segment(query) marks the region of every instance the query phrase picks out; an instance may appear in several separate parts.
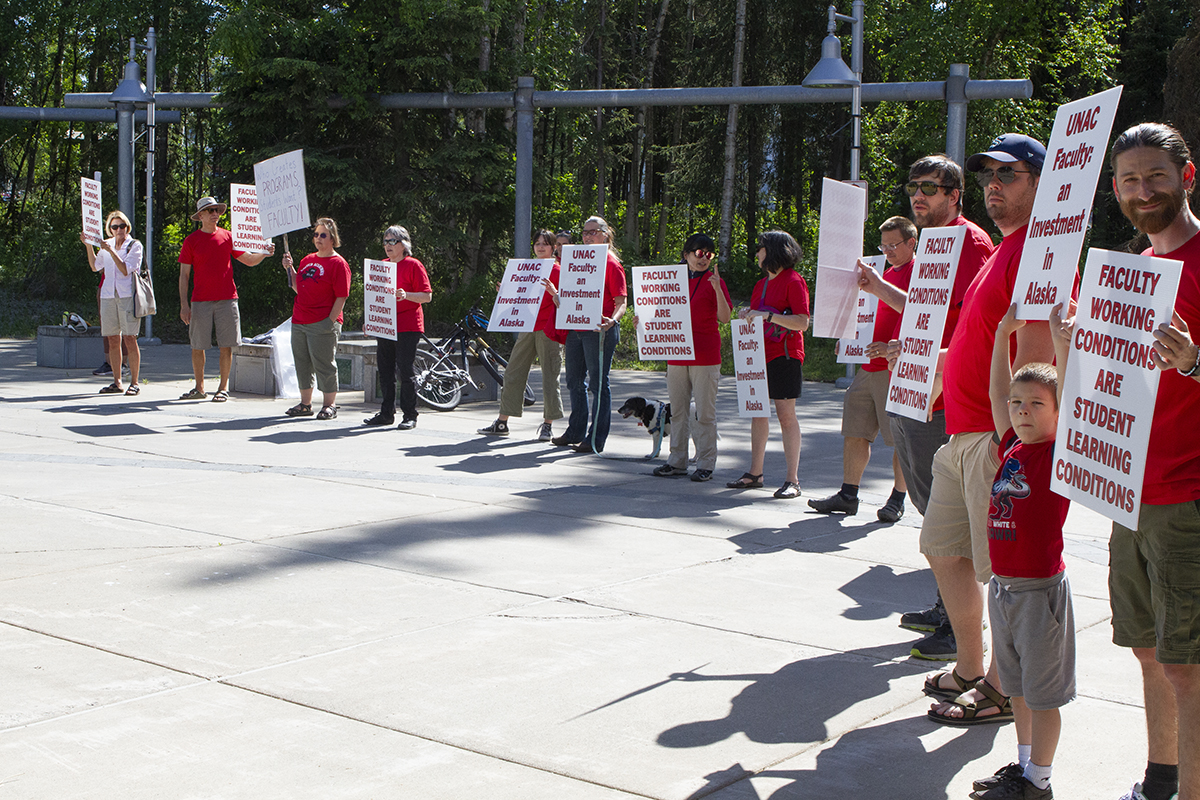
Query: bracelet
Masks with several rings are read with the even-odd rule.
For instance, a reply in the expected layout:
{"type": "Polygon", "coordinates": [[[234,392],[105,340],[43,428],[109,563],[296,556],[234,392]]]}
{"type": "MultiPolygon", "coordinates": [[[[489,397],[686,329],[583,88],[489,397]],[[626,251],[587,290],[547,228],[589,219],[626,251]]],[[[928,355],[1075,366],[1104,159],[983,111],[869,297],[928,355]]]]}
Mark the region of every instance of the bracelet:
{"type": "Polygon", "coordinates": [[[1180,370],[1177,370],[1181,376],[1188,377],[1192,377],[1200,367],[1200,344],[1197,347],[1197,356],[1196,361],[1188,371],[1184,372],[1180,370]]]}

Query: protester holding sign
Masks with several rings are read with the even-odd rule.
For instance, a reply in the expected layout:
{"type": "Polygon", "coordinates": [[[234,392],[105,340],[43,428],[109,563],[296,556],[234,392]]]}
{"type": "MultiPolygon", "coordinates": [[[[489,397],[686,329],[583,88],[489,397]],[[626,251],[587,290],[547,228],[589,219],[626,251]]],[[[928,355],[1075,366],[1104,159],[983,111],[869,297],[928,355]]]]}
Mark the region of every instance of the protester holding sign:
{"type": "Polygon", "coordinates": [[[412,256],[413,246],[410,234],[404,226],[392,225],[384,232],[383,243],[387,260],[397,263],[397,273],[395,298],[396,308],[396,340],[377,337],[377,367],[382,397],[380,411],[363,424],[370,426],[392,425],[395,417],[397,372],[400,380],[400,404],[403,418],[396,428],[400,430],[410,430],[416,427],[417,413],[414,365],[417,349],[424,328],[422,305],[432,299],[431,285],[424,265],[412,256]]]}
{"type": "Polygon", "coordinates": [[[1114,524],[1110,544],[1110,590],[1114,644],[1132,649],[1142,668],[1149,744],[1149,761],[1144,779],[1125,795],[1126,800],[1165,800],[1178,791],[1179,800],[1200,799],[1200,587],[1195,570],[1200,560],[1200,439],[1194,434],[1200,413],[1200,348],[1193,339],[1200,327],[1200,223],[1187,203],[1195,184],[1196,170],[1182,135],[1171,126],[1149,123],[1131,127],[1118,137],[1111,150],[1114,192],[1126,217],[1149,238],[1152,247],[1143,254],[1183,261],[1172,321],[1158,324],[1151,359],[1161,372],[1150,434],[1137,531],[1114,524]]]}
{"type": "MultiPolygon", "coordinates": [[[[541,281],[543,293],[533,331],[519,334],[505,369],[505,380],[501,391],[499,416],[492,424],[476,431],[484,435],[509,436],[508,418],[523,415],[524,392],[529,372],[535,358],[540,362],[542,371],[543,421],[538,430],[538,441],[552,441],[552,422],[563,417],[559,380],[562,362],[562,343],[566,338],[565,333],[557,330],[554,325],[559,299],[558,292],[560,269],[557,259],[548,277],[541,281]]],[[[555,234],[548,230],[540,230],[533,241],[534,256],[539,259],[555,258],[555,234]]]]}
{"type": "Polygon", "coordinates": [[[685,241],[683,255],[688,271],[689,304],[695,358],[689,360],[668,361],[667,380],[670,403],[672,408],[670,452],[667,463],[655,469],[652,474],[662,477],[687,475],[689,433],[693,435],[697,444],[697,467],[690,479],[701,483],[711,479],[717,456],[716,402],[721,363],[721,343],[719,323],[728,323],[731,317],[731,302],[728,290],[714,263],[715,244],[708,234],[694,233],[685,241]],[[694,398],[697,418],[692,422],[689,410],[694,398]],[[689,431],[693,423],[697,430],[689,431]]]}
{"type": "MultiPolygon", "coordinates": [[[[765,275],[752,290],[750,309],[740,311],[739,318],[761,317],[764,324],[768,395],[774,401],[784,447],[786,470],[785,481],[773,496],[787,499],[799,497],[798,466],[801,444],[801,434],[795,411],[795,402],[802,392],[804,348],[803,334],[810,324],[809,294],[807,284],[795,268],[802,256],[802,249],[793,237],[784,231],[774,230],[760,234],[757,244],[757,260],[765,275]]],[[[762,487],[766,446],[769,429],[769,417],[754,417],[751,421],[752,448],[750,471],[726,485],[730,488],[747,489],[762,487]]]]}
{"type": "Polygon", "coordinates": [[[211,346],[214,330],[219,351],[219,386],[211,398],[215,403],[228,400],[228,383],[232,360],[232,347],[241,341],[240,319],[231,258],[236,258],[246,266],[255,266],[274,251],[274,245],[267,242],[266,253],[247,253],[233,248],[231,233],[217,225],[228,206],[209,196],[198,199],[192,219],[202,224],[184,240],[178,260],[181,266],[179,279],[180,317],[189,330],[195,386],[179,399],[201,400],[207,397],[204,390],[205,350],[211,346]],[[190,304],[188,298],[189,280],[194,278],[190,304]]]}
{"type": "Polygon", "coordinates": [[[85,246],[90,268],[95,272],[103,273],[100,289],[101,334],[105,337],[114,379],[111,384],[99,390],[101,394],[139,395],[140,353],[137,340],[140,330],[140,319],[135,316],[133,307],[134,275],[141,269],[143,250],[141,243],[132,237],[128,218],[118,209],[107,216],[106,226],[112,237],[101,240],[99,253],[92,247],[88,232],[82,232],[80,237],[85,246]],[[130,385],[126,390],[121,387],[123,345],[129,361],[130,385]]]}
{"type": "Polygon", "coordinates": [[[289,272],[290,282],[296,295],[293,311],[291,344],[300,392],[300,403],[286,412],[288,416],[311,416],[314,373],[317,386],[323,394],[322,410],[315,415],[318,420],[331,420],[337,417],[336,397],[338,388],[336,350],[343,320],[342,311],[349,294],[351,278],[349,264],[334,249],[340,245],[336,222],[329,218],[319,218],[314,226],[313,236],[316,252],[305,257],[294,271],[290,252],[283,256],[283,265],[289,272]]]}
{"type": "Polygon", "coordinates": [[[581,453],[602,452],[611,426],[611,396],[609,372],[619,337],[619,320],[626,310],[627,284],[624,268],[617,257],[611,228],[601,216],[591,216],[584,222],[582,233],[584,245],[608,244],[601,314],[597,331],[572,330],[567,336],[565,349],[566,380],[571,400],[571,410],[565,434],[551,440],[555,446],[574,446],[575,451],[581,453]],[[588,390],[592,393],[593,405],[589,421],[588,390]],[[603,336],[603,350],[601,354],[601,336],[603,336]]]}

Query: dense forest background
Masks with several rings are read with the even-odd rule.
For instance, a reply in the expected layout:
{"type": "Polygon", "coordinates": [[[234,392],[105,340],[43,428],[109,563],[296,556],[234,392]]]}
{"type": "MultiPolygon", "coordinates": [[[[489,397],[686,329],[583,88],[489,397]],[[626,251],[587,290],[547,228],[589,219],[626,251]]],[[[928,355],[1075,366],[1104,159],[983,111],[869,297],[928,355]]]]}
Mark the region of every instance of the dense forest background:
{"type": "MultiPolygon", "coordinates": [[[[177,318],[176,257],[197,196],[227,198],[229,182],[253,183],[252,163],[287,150],[304,148],[311,209],[338,220],[349,263],[382,256],[380,233],[390,222],[406,224],[435,284],[434,320],[449,321],[492,284],[512,251],[514,129],[511,111],[383,110],[370,98],[385,93],[511,91],[520,75],[533,75],[537,90],[732,85],[798,84],[817,60],[826,30],[826,4],[789,0],[348,0],[328,4],[297,0],[154,0],[131,7],[106,0],[2,1],[5,36],[0,41],[0,104],[12,106],[60,106],[65,92],[112,92],[121,76],[130,36],[142,41],[152,25],[158,36],[157,91],[220,91],[221,108],[184,112],[183,123],[157,126],[155,266],[160,304],[154,332],[165,339],[185,339],[177,318]]],[[[1183,0],[932,0],[867,0],[865,82],[944,80],[952,63],[968,63],[973,79],[1030,77],[1036,87],[1032,101],[974,101],[969,106],[968,153],[982,148],[999,132],[1017,130],[1047,139],[1056,105],[1121,83],[1125,88],[1115,130],[1145,119],[1179,124],[1194,146],[1200,141],[1197,6],[1183,0]]],[[[546,109],[536,114],[534,226],[578,231],[584,217],[599,212],[617,229],[625,264],[677,261],[682,241],[691,230],[718,234],[730,112],[726,106],[652,109],[546,109]]],[[[104,172],[106,208],[115,205],[116,125],[0,121],[0,335],[27,334],[69,309],[94,317],[94,282],[79,242],[78,177],[104,172]]],[[[849,104],[739,107],[732,156],[731,246],[719,258],[733,294],[745,297],[757,276],[750,249],[759,231],[779,226],[803,243],[811,276],[821,177],[848,178],[850,134],[849,104]]],[[[945,148],[944,103],[879,103],[864,107],[862,176],[872,185],[868,249],[881,219],[908,209],[898,189],[911,160],[945,148]]],[[[258,333],[287,316],[291,301],[276,257],[253,269],[237,266],[245,333],[258,333]]],[[[1129,245],[1133,234],[1116,209],[1107,173],[1101,177],[1090,243],[1110,247],[1129,245]]],[[[138,217],[144,209],[144,139],[137,147],[138,217]]],[[[966,194],[968,217],[984,222],[978,189],[971,183],[966,194]]],[[[347,330],[362,320],[360,292],[352,295],[347,330]]],[[[849,61],[849,25],[838,29],[849,61]]],[[[297,234],[292,243],[300,252],[310,244],[297,234]]]]}

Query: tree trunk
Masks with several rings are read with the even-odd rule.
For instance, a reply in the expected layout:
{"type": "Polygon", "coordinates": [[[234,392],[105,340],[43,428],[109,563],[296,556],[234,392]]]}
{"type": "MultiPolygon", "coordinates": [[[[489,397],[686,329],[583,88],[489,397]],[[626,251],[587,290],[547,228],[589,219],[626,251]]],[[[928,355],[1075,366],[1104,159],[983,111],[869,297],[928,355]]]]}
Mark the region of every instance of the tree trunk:
{"type": "MultiPolygon", "coordinates": [[[[605,216],[606,195],[605,188],[606,176],[604,140],[603,135],[603,107],[597,107],[596,112],[596,123],[597,155],[596,170],[597,212],[601,217],[605,216]]],[[[606,5],[605,0],[600,0],[599,11],[599,20],[597,42],[597,60],[596,89],[603,89],[603,52],[604,30],[606,23],[606,5]]]]}
{"type": "MultiPolygon", "coordinates": [[[[667,167],[664,173],[664,183],[662,203],[655,246],[656,252],[661,254],[665,248],[665,240],[669,216],[674,200],[672,189],[675,155],[681,143],[683,112],[683,107],[676,108],[667,167]]],[[[687,15],[688,24],[684,48],[683,60],[685,64],[692,51],[694,42],[694,14],[695,0],[689,0],[687,15]]],[[[682,83],[687,84],[686,75],[681,77],[682,83]]]]}
{"type": "MultiPolygon", "coordinates": [[[[724,174],[722,186],[721,221],[718,245],[721,253],[728,254],[730,250],[732,227],[734,175],[736,160],[736,142],[738,105],[729,105],[725,142],[724,174]]],[[[741,87],[746,9],[746,0],[737,0],[735,26],[732,87],[741,87]]]]}
{"type": "MultiPolygon", "coordinates": [[[[625,237],[635,251],[640,249],[638,223],[643,181],[643,154],[645,150],[645,131],[648,108],[642,105],[635,112],[634,138],[626,200],[625,237]]],[[[653,87],[658,49],[669,5],[669,0],[662,0],[654,31],[647,49],[647,63],[641,84],[643,89],[653,87]]],[[[649,203],[648,193],[646,197],[649,203]]]]}

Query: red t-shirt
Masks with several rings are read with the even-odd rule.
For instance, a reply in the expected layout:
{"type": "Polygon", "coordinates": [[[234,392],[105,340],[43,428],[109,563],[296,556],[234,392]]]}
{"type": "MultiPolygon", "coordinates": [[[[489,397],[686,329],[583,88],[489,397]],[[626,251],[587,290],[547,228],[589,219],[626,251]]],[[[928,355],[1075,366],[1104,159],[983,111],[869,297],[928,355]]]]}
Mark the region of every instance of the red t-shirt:
{"type": "MultiPolygon", "coordinates": [[[[872,342],[887,342],[898,337],[902,314],[881,300],[877,303],[872,342]]],[[[884,281],[907,293],[911,279],[914,260],[910,259],[907,263],[898,267],[887,267],[882,276],[884,281]]],[[[864,372],[879,372],[889,368],[886,357],[877,357],[861,367],[864,372]]]]}
{"type": "Polygon", "coordinates": [[[191,264],[193,280],[191,302],[221,301],[238,298],[233,276],[231,258],[240,256],[245,253],[233,249],[231,232],[218,228],[212,235],[200,229],[195,230],[185,238],[177,263],[191,264]]]}
{"type": "Polygon", "coordinates": [[[628,297],[626,276],[623,266],[610,249],[607,256],[602,315],[611,318],[615,310],[615,297],[628,297]]]}
{"type": "MultiPolygon", "coordinates": [[[[693,273],[689,270],[689,284],[690,310],[695,357],[691,360],[668,360],[668,365],[701,366],[717,365],[721,363],[721,341],[717,314],[718,304],[716,292],[710,283],[710,271],[693,273]]],[[[723,279],[719,279],[721,289],[731,309],[732,303],[727,287],[723,279]]]]}
{"type": "MultiPolygon", "coordinates": [[[[328,257],[320,257],[314,253],[304,257],[296,270],[296,286],[297,292],[294,302],[292,320],[294,324],[311,324],[328,318],[337,298],[348,298],[352,273],[348,264],[338,253],[328,257]]],[[[343,315],[339,313],[336,322],[343,322],[343,315]]]]}
{"type": "Polygon", "coordinates": [[[1053,576],[1064,570],[1062,532],[1069,507],[1069,500],[1049,490],[1054,457],[1054,440],[1031,444],[1022,443],[1010,427],[1001,448],[1001,463],[992,488],[988,520],[988,542],[992,571],[999,576],[1019,578],[1044,578],[1053,576]]]}
{"type": "MultiPolygon", "coordinates": [[[[397,263],[397,287],[407,292],[430,293],[432,290],[424,264],[409,255],[397,263]]],[[[397,332],[424,332],[422,304],[397,298],[397,332]]]]}
{"type": "MultiPolygon", "coordinates": [[[[550,339],[561,344],[565,343],[566,337],[566,331],[559,331],[555,326],[557,309],[549,292],[543,291],[543,295],[534,327],[534,332],[541,331],[550,339]]],[[[556,261],[552,267],[549,277],[550,283],[557,289],[560,285],[560,264],[556,261]]]]}
{"type": "MultiPolygon", "coordinates": [[[[803,277],[793,269],[783,269],[774,276],[764,277],[755,285],[751,299],[751,310],[767,310],[786,315],[810,314],[808,285],[803,277]]],[[[772,324],[766,326],[765,357],[768,362],[785,355],[803,362],[804,354],[803,333],[774,326],[775,332],[784,334],[780,340],[772,337],[772,324]]]]}
{"type": "MultiPolygon", "coordinates": [[[[1155,505],[1175,504],[1200,499],[1200,440],[1195,432],[1200,416],[1200,385],[1193,378],[1181,376],[1177,370],[1167,369],[1160,376],[1148,447],[1148,455],[1142,487],[1142,502],[1155,505]]],[[[1150,248],[1142,254],[1159,256],[1183,262],[1175,306],[1175,310],[1188,326],[1193,341],[1200,340],[1200,235],[1196,235],[1174,252],[1156,253],[1150,248]]]]}

